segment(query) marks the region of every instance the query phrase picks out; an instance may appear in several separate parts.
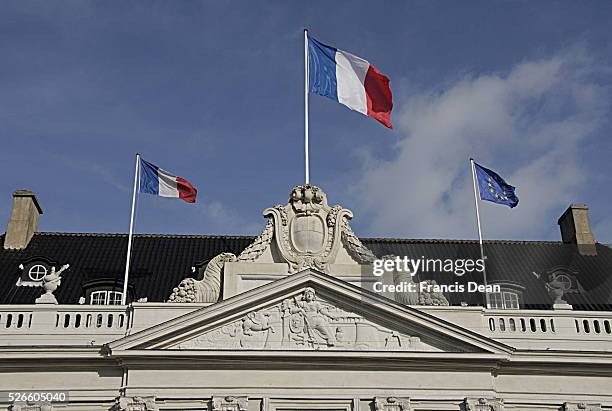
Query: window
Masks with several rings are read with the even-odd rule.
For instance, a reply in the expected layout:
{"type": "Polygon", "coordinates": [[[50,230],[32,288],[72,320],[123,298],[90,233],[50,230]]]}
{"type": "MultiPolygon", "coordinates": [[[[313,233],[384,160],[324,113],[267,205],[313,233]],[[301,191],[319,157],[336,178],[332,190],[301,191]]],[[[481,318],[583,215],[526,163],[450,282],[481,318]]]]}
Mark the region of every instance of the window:
{"type": "Polygon", "coordinates": [[[93,305],[120,305],[121,303],[123,293],[118,291],[112,291],[103,290],[99,291],[94,291],[91,293],[90,302],[93,305]]]}
{"type": "Polygon", "coordinates": [[[519,298],[517,293],[508,291],[503,291],[502,294],[503,294],[504,306],[505,309],[519,309],[519,298]]]}
{"type": "Polygon", "coordinates": [[[29,278],[34,281],[41,281],[43,278],[47,273],[47,268],[44,266],[40,264],[35,264],[37,265],[34,265],[29,269],[28,274],[29,278]]]}
{"type": "Polygon", "coordinates": [[[108,294],[108,304],[111,305],[121,305],[122,297],[123,293],[122,292],[114,291],[109,291],[108,294]]]}
{"type": "Polygon", "coordinates": [[[499,293],[489,293],[489,308],[496,309],[520,309],[519,297],[519,293],[512,291],[503,291],[499,293]]]}
{"type": "Polygon", "coordinates": [[[489,308],[499,309],[503,309],[503,302],[502,293],[490,293],[488,294],[489,300],[489,308]]]}

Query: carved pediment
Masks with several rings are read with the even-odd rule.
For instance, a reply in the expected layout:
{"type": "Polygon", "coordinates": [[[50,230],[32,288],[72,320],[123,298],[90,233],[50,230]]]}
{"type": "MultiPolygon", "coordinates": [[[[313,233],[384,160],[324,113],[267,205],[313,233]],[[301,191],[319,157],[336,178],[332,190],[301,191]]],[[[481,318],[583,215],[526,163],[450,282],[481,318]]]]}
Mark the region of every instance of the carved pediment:
{"type": "Polygon", "coordinates": [[[182,342],[168,348],[189,349],[227,349],[314,350],[423,351],[435,351],[435,348],[422,343],[418,336],[412,336],[375,323],[356,313],[339,307],[334,303],[318,297],[314,289],[309,287],[274,304],[260,309],[250,311],[239,319],[219,326],[196,337],[182,342]]]}
{"type": "Polygon", "coordinates": [[[379,352],[383,351],[437,353],[443,352],[505,355],[512,351],[510,347],[416,309],[402,305],[379,295],[325,274],[310,269],[248,291],[213,305],[202,308],[108,344],[104,347],[108,354],[130,355],[130,351],[158,351],[160,356],[167,351],[185,352],[189,355],[206,355],[212,351],[268,350],[280,353],[284,351],[350,351],[379,352]]]}

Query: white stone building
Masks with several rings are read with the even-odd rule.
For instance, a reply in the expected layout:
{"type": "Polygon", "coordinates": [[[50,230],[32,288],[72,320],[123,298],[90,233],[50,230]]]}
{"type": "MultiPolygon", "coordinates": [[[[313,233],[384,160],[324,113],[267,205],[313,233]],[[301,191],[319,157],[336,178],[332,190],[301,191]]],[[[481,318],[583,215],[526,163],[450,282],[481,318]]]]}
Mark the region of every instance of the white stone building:
{"type": "Polygon", "coordinates": [[[296,186],[287,203],[263,211],[268,221],[259,237],[136,235],[127,306],[120,305],[127,237],[123,235],[36,232],[41,208],[33,192],[16,191],[0,260],[0,407],[16,410],[110,410],[311,411],[506,410],[612,410],[612,249],[597,243],[590,229],[587,206],[572,205],[560,219],[562,242],[487,241],[485,245],[487,282],[500,288],[486,297],[481,293],[373,292],[373,284],[382,279],[386,284],[483,281],[482,276],[432,272],[412,277],[396,270],[381,277],[372,276],[372,261],[385,255],[458,259],[477,258],[480,251],[475,241],[439,240],[358,239],[349,227],[350,211],[339,206],[329,207],[325,193],[314,186],[296,186]],[[35,396],[42,392],[66,393],[67,401],[46,402],[35,396]],[[31,401],[9,401],[8,394],[32,394],[31,401]]]}

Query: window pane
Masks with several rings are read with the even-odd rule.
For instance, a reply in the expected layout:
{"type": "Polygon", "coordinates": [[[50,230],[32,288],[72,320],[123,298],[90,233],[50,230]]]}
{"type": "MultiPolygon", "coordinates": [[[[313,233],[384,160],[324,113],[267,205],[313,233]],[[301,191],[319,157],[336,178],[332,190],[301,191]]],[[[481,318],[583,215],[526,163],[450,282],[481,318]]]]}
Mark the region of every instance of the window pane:
{"type": "Polygon", "coordinates": [[[519,303],[518,294],[514,292],[508,292],[504,291],[503,293],[504,305],[506,309],[519,309],[519,303]]]}
{"type": "Polygon", "coordinates": [[[96,291],[91,293],[91,304],[94,305],[103,305],[107,303],[107,292],[105,291],[96,291]]]}
{"type": "Polygon", "coordinates": [[[113,305],[119,305],[121,304],[122,296],[122,292],[113,291],[109,291],[109,300],[108,304],[113,305]]]}
{"type": "Polygon", "coordinates": [[[502,309],[503,307],[503,302],[501,293],[490,293],[489,296],[489,300],[490,308],[498,309],[502,309]]]}

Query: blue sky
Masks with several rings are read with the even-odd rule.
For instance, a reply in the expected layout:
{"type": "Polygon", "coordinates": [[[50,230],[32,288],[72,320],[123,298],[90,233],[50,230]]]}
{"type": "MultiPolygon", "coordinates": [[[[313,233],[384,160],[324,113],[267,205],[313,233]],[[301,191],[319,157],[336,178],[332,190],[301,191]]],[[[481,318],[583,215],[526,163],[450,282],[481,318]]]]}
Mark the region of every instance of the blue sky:
{"type": "Polygon", "coordinates": [[[320,96],[311,96],[311,181],[327,191],[329,201],[354,210],[353,226],[358,235],[415,238],[476,238],[468,157],[472,156],[516,186],[521,203],[515,209],[482,203],[484,237],[502,239],[560,239],[556,220],[571,202],[588,203],[597,240],[612,243],[612,137],[610,115],[612,99],[612,3],[603,1],[466,1],[403,1],[379,3],[364,1],[261,2],[257,1],[19,1],[0,3],[0,129],[1,149],[0,221],[8,221],[13,189],[33,189],[45,211],[40,224],[41,231],[127,232],[135,153],[191,182],[199,189],[198,204],[140,195],[136,232],[211,234],[257,234],[265,223],[261,210],[286,200],[292,187],[303,182],[303,26],[319,40],[362,57],[390,77],[394,98],[394,131],[320,96]]]}

